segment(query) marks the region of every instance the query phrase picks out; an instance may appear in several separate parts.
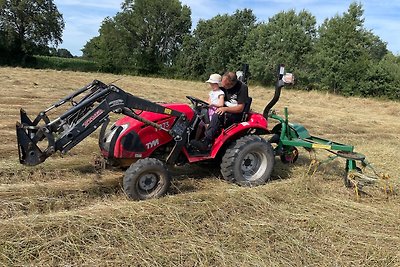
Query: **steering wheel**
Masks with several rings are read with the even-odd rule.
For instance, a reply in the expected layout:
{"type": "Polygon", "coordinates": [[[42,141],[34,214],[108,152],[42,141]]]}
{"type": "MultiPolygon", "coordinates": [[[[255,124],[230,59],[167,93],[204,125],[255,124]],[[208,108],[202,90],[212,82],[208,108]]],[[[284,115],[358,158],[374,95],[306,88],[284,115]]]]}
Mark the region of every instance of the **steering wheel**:
{"type": "Polygon", "coordinates": [[[210,105],[206,102],[202,100],[195,97],[190,96],[186,96],[186,98],[188,98],[195,107],[197,107],[208,108],[209,106],[210,105]]]}

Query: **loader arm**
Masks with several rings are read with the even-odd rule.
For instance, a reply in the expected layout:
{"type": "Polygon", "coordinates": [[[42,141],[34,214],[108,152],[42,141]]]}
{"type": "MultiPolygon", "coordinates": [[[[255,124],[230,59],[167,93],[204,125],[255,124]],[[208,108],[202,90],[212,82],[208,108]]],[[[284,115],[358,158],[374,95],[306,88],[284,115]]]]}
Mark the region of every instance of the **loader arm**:
{"type": "Polygon", "coordinates": [[[65,153],[74,147],[97,129],[103,124],[109,120],[109,113],[112,112],[123,114],[129,116],[155,128],[166,131],[173,137],[176,143],[168,158],[170,161],[174,161],[179,154],[187,139],[189,122],[184,114],[178,111],[170,109],[158,104],[133,95],[112,84],[108,85],[96,80],[64,98],[38,114],[34,120],[31,120],[23,109],[20,110],[21,122],[17,122],[16,129],[20,164],[32,166],[42,163],[50,156],[58,151],[65,153]],[[140,111],[147,111],[157,113],[170,115],[176,118],[171,129],[165,129],[160,125],[140,117],[140,111]],[[72,103],[72,107],[54,120],[50,120],[47,114],[52,110],[70,102],[72,103]],[[38,143],[47,139],[47,147],[40,146],[38,143]],[[74,99],[85,93],[78,103],[74,99]]]}

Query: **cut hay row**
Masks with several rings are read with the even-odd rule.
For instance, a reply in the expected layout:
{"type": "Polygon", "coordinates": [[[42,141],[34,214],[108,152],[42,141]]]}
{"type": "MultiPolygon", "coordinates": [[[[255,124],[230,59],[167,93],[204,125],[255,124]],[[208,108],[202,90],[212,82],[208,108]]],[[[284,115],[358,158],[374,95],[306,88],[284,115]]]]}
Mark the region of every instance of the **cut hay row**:
{"type": "MultiPolygon", "coordinates": [[[[106,82],[117,81],[116,85],[133,94],[155,101],[188,103],[186,94],[205,99],[208,89],[206,84],[197,82],[90,73],[12,68],[0,68],[0,139],[0,266],[11,266],[400,266],[400,217],[398,148],[400,144],[400,103],[373,99],[346,98],[320,92],[291,90],[285,89],[275,109],[280,115],[288,105],[290,121],[301,123],[314,135],[357,146],[355,150],[367,155],[367,159],[392,177],[395,193],[387,194],[381,185],[367,188],[366,193],[357,197],[352,190],[344,187],[343,181],[345,161],[340,159],[320,166],[312,176],[311,159],[324,160],[329,154],[321,150],[314,154],[301,149],[299,159],[294,165],[284,165],[276,157],[276,165],[272,175],[273,181],[255,188],[244,188],[220,180],[218,170],[203,166],[184,166],[171,169],[173,176],[171,189],[164,198],[138,202],[128,200],[121,187],[123,172],[116,170],[106,170],[98,173],[92,164],[99,153],[96,133],[63,156],[56,155],[37,167],[25,167],[18,163],[15,129],[15,123],[19,118],[19,108],[23,107],[29,115],[34,115],[64,96],[96,79],[106,82]]],[[[250,94],[253,98],[253,110],[261,112],[273,94],[273,89],[250,85],[250,94]]]]}

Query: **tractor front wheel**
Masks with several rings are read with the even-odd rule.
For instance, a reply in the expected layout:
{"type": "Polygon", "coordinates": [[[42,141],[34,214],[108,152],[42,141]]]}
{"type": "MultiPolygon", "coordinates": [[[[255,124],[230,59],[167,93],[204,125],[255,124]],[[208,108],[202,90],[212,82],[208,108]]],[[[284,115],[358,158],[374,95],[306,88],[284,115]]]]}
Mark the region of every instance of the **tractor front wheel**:
{"type": "Polygon", "coordinates": [[[245,186],[256,186],[264,183],[270,179],[274,164],[274,153],[271,144],[259,136],[253,135],[245,136],[235,141],[227,150],[222,159],[221,168],[221,172],[224,179],[245,186]]]}
{"type": "Polygon", "coordinates": [[[125,192],[129,198],[136,200],[143,200],[153,198],[157,198],[163,196],[167,191],[170,185],[170,177],[164,163],[159,160],[152,158],[145,158],[137,161],[130,166],[125,173],[123,181],[123,187],[125,192]]]}

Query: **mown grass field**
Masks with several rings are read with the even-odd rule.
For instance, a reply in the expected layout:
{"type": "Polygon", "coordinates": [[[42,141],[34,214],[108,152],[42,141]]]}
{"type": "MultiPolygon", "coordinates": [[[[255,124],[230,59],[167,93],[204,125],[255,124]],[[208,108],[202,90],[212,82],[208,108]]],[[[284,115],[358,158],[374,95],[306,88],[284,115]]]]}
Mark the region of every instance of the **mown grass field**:
{"type": "MultiPolygon", "coordinates": [[[[89,137],[63,157],[56,155],[37,167],[23,167],[18,162],[15,127],[21,106],[32,116],[73,91],[97,79],[107,83],[118,80],[115,84],[134,94],[154,101],[187,102],[185,94],[204,98],[209,90],[205,83],[103,74],[12,68],[0,68],[0,212],[0,266],[400,266],[400,204],[399,191],[400,103],[378,100],[340,97],[324,93],[289,90],[285,88],[275,110],[282,115],[284,106],[289,106],[290,121],[301,123],[314,135],[353,145],[376,167],[389,174],[395,189],[394,194],[388,194],[379,186],[365,187],[366,195],[357,196],[343,185],[344,160],[339,159],[320,166],[313,175],[307,175],[311,161],[309,153],[301,148],[299,160],[293,165],[283,165],[277,157],[272,181],[262,186],[251,188],[240,187],[220,180],[218,171],[196,166],[173,169],[173,184],[167,196],[159,199],[137,202],[128,200],[124,194],[121,185],[123,173],[115,170],[106,170],[99,174],[94,169],[93,160],[99,153],[96,134],[89,137]]],[[[250,93],[253,98],[253,110],[261,112],[273,94],[272,88],[250,86],[250,93]]],[[[322,161],[329,155],[323,151],[310,156],[322,161]]]]}

